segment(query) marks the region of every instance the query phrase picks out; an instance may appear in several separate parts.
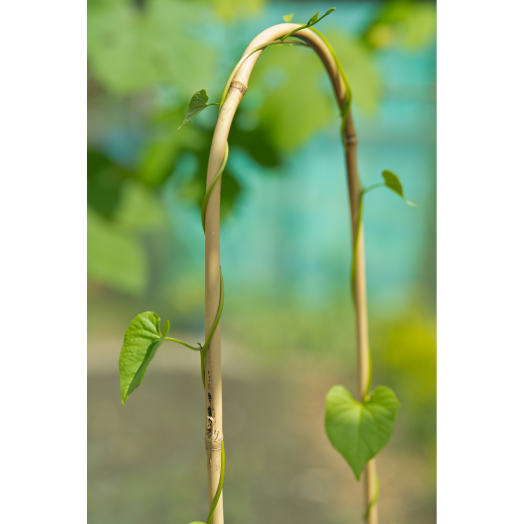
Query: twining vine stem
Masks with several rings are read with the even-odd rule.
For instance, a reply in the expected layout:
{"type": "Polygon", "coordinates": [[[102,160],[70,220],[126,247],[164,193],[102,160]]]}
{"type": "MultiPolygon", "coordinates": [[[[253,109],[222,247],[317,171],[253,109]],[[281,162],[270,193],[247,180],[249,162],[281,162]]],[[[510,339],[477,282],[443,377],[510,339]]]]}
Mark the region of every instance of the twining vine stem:
{"type": "MultiPolygon", "coordinates": [[[[417,206],[404,197],[402,185],[395,174],[387,170],[382,173],[384,182],[362,189],[358,175],[356,157],[356,135],[350,110],[351,94],[349,84],[335,52],[323,35],[311,27],[335,9],[334,8],[319,18],[317,12],[305,25],[283,24],[271,27],[253,40],[228,79],[220,103],[208,103],[209,98],[204,88],[194,94],[190,101],[187,114],[180,128],[208,106],[216,105],[220,107],[212,143],[207,175],[206,191],[201,210],[202,225],[205,237],[205,275],[206,285],[205,320],[206,336],[204,345],[193,346],[175,338],[168,337],[169,321],[160,329],[160,319],[156,313],[148,311],[135,317],[126,331],[119,361],[122,400],[124,404],[129,396],[140,384],[150,363],[164,340],[170,340],[200,353],[201,376],[206,398],[206,427],[205,440],[208,463],[208,485],[209,511],[207,524],[223,524],[223,488],[225,465],[224,441],[222,431],[222,402],[220,324],[224,303],[224,283],[220,263],[220,196],[221,178],[228,160],[229,150],[227,139],[235,112],[247,89],[248,80],[257,59],[266,47],[281,45],[299,45],[313,48],[324,64],[332,82],[339,107],[342,121],[341,134],[346,157],[353,242],[351,270],[351,285],[356,314],[359,372],[359,402],[354,400],[349,391],[340,385],[333,386],[326,396],[326,431],[333,447],[341,453],[353,470],[358,481],[364,471],[365,519],[370,524],[377,524],[378,478],[375,471],[374,457],[387,442],[393,430],[395,414],[399,404],[393,391],[382,385],[370,393],[372,367],[368,341],[367,313],[362,222],[363,195],[376,187],[386,186],[402,197],[408,205],[417,206]],[[365,432],[349,423],[346,414],[341,418],[340,406],[345,413],[355,409],[367,409],[371,415],[365,432]],[[347,447],[348,440],[363,433],[367,457],[363,457],[354,446],[347,447]],[[285,40],[294,34],[294,40],[285,40]]],[[[283,20],[290,22],[292,15],[286,15],[283,20]]],[[[363,417],[349,417],[360,422],[363,417]]]]}
{"type": "MultiPolygon", "coordinates": [[[[235,111],[247,89],[248,80],[257,58],[266,47],[278,45],[302,45],[313,48],[324,63],[331,78],[339,106],[342,119],[341,132],[347,159],[354,242],[351,277],[359,335],[359,377],[361,384],[361,400],[364,401],[369,391],[371,379],[371,365],[369,349],[367,341],[367,321],[365,293],[365,278],[363,262],[363,246],[361,228],[361,206],[363,194],[356,169],[356,158],[355,154],[356,138],[350,111],[351,95],[349,84],[334,50],[322,34],[314,28],[309,29],[295,24],[279,24],[261,33],[249,46],[227,81],[219,106],[219,116],[213,139],[208,170],[208,187],[202,209],[202,223],[205,231],[207,205],[214,195],[216,199],[213,208],[213,214],[207,217],[208,225],[212,223],[213,231],[212,239],[206,235],[206,318],[208,318],[208,308],[214,303],[208,299],[213,295],[213,283],[208,280],[208,260],[213,257],[220,276],[221,288],[218,311],[222,313],[220,305],[223,301],[223,281],[219,263],[219,232],[220,208],[219,193],[212,195],[214,188],[220,189],[220,178],[228,158],[227,137],[235,111]],[[291,40],[283,40],[291,35],[303,41],[291,40]],[[219,153],[221,158],[220,167],[216,167],[219,153]]],[[[366,518],[368,524],[376,524],[378,520],[376,506],[378,495],[378,485],[373,458],[366,466],[364,474],[366,518]]],[[[206,346],[214,345],[211,353],[220,354],[220,338],[211,339],[221,318],[217,313],[211,330],[206,338],[206,346]]],[[[223,480],[223,442],[217,490],[212,505],[213,512],[217,507],[223,480]]],[[[217,472],[210,461],[210,486],[216,485],[215,476],[217,472]]],[[[213,524],[223,524],[222,507],[220,513],[215,515],[219,519],[213,524]]],[[[210,379],[216,378],[215,373],[210,373],[210,379]]],[[[205,352],[201,352],[204,363],[206,356],[205,352]]],[[[203,363],[202,369],[207,371],[207,365],[203,363]]]]}

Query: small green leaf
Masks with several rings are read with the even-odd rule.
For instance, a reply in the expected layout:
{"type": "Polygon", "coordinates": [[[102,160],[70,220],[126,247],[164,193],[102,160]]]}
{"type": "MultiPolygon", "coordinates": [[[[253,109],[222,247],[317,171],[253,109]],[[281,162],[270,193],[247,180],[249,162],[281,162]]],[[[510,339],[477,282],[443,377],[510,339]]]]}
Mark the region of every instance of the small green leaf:
{"type": "Polygon", "coordinates": [[[404,197],[403,191],[403,187],[399,179],[395,174],[388,170],[383,170],[382,175],[385,181],[385,185],[400,196],[402,197],[405,202],[409,205],[413,207],[418,207],[417,204],[412,203],[404,197]]]}
{"type": "Polygon", "coordinates": [[[308,22],[306,26],[309,27],[313,26],[327,16],[337,8],[331,8],[323,15],[319,18],[318,16],[319,12],[312,16],[308,22]]]}
{"type": "Polygon", "coordinates": [[[209,99],[205,89],[202,89],[194,94],[189,102],[188,111],[184,120],[180,127],[177,130],[184,126],[188,122],[203,110],[211,104],[206,104],[209,99]]]}
{"type": "Polygon", "coordinates": [[[289,13],[291,14],[284,15],[283,18],[284,21],[289,23],[290,22],[291,22],[294,16],[294,13],[289,13]]]}
{"type": "Polygon", "coordinates": [[[129,396],[140,384],[146,372],[148,365],[152,360],[163,341],[169,329],[169,323],[165,322],[162,334],[160,331],[160,318],[153,312],[144,312],[133,319],[126,331],[123,345],[121,350],[119,362],[122,402],[124,404],[129,396]]]}
{"type": "Polygon", "coordinates": [[[311,17],[307,23],[307,25],[308,27],[312,25],[313,25],[318,22],[318,16],[319,12],[316,13],[316,14],[311,17]]]}
{"type": "Polygon", "coordinates": [[[390,439],[394,425],[396,413],[400,405],[393,391],[387,387],[379,386],[372,393],[369,399],[361,403],[356,401],[345,387],[337,385],[331,388],[326,397],[326,408],[325,425],[328,438],[335,449],[340,452],[352,469],[358,481],[367,462],[377,454],[390,439]]]}

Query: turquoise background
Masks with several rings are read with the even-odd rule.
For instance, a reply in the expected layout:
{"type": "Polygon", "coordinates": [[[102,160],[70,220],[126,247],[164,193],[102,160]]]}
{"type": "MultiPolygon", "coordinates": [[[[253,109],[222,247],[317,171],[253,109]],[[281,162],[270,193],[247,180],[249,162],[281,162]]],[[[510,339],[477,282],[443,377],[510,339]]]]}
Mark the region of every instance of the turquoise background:
{"type": "MultiPolygon", "coordinates": [[[[228,290],[254,288],[259,292],[280,290],[286,297],[307,308],[322,305],[348,291],[350,255],[348,200],[344,156],[338,132],[339,120],[334,115],[331,130],[318,132],[287,158],[283,169],[263,169],[232,142],[229,165],[245,191],[234,214],[222,223],[221,263],[228,290]]],[[[398,196],[382,187],[366,195],[364,205],[369,299],[381,308],[403,309],[413,294],[423,289],[430,306],[434,296],[436,137],[436,105],[435,101],[436,57],[434,44],[416,52],[393,49],[378,52],[377,62],[384,84],[384,95],[376,112],[370,116],[355,108],[355,122],[359,139],[358,153],[360,177],[365,187],[382,180],[381,173],[385,168],[395,172],[403,183],[407,198],[418,204],[418,208],[407,207],[398,196]]],[[[193,159],[186,158],[165,190],[165,198],[177,204],[169,206],[170,224],[173,232],[175,257],[171,270],[173,275],[203,274],[204,250],[199,211],[176,197],[176,189],[184,179],[193,159]]],[[[324,27],[347,28],[357,31],[373,14],[373,3],[358,3],[337,7],[336,16],[326,19],[324,27]]],[[[285,10],[295,11],[295,19],[300,19],[300,10],[308,14],[311,8],[270,4],[261,20],[245,23],[236,38],[246,42],[262,27],[270,25],[285,10]]],[[[229,38],[230,33],[210,28],[207,38],[229,38]]],[[[285,70],[275,70],[275,77],[285,76],[285,70]]],[[[326,75],[325,90],[332,90],[326,75]]],[[[242,104],[249,104],[249,89],[242,104]]],[[[293,133],[293,123],[289,122],[289,133],[293,133]]]]}

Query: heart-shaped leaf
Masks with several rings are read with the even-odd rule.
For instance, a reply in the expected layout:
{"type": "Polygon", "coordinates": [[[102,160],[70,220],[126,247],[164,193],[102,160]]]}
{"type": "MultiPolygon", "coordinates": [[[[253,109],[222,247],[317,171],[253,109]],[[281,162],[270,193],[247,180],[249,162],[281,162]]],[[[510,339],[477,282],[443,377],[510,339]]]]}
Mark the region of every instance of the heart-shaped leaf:
{"type": "Polygon", "coordinates": [[[189,102],[188,111],[184,120],[180,127],[178,129],[182,127],[193,118],[203,110],[210,105],[216,105],[214,104],[206,104],[209,99],[205,89],[202,89],[194,94],[189,102]]]}
{"type": "Polygon", "coordinates": [[[165,322],[162,332],[160,332],[160,318],[153,312],[144,312],[133,319],[126,331],[119,361],[122,402],[124,404],[131,393],[140,385],[149,364],[152,360],[158,349],[164,340],[169,330],[169,321],[165,322]]]}
{"type": "Polygon", "coordinates": [[[390,438],[394,427],[396,412],[400,405],[393,391],[385,386],[379,386],[372,393],[369,399],[362,403],[356,401],[345,387],[338,385],[331,388],[326,397],[326,410],[325,425],[328,438],[335,449],[340,452],[352,469],[358,481],[366,463],[372,458],[383,448],[390,438]]]}
{"type": "Polygon", "coordinates": [[[400,195],[407,204],[413,207],[419,207],[413,203],[406,199],[403,193],[403,188],[401,183],[399,179],[395,174],[388,170],[383,170],[382,175],[385,181],[386,186],[399,195],[400,195]]]}
{"type": "Polygon", "coordinates": [[[283,18],[284,21],[289,23],[290,22],[292,21],[294,14],[295,13],[291,13],[291,14],[284,15],[283,18]]]}

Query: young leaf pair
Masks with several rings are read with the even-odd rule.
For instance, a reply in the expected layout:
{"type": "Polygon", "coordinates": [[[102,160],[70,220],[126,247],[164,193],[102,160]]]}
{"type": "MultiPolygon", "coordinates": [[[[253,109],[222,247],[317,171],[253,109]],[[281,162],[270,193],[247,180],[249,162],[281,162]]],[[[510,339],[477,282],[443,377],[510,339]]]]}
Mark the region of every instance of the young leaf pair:
{"type": "MultiPolygon", "coordinates": [[[[303,29],[310,28],[315,25],[332,12],[336,10],[335,7],[328,10],[325,14],[319,17],[319,11],[311,17],[307,23],[295,29],[283,36],[280,40],[284,40],[295,33],[303,29]]],[[[292,21],[294,14],[290,14],[283,16],[283,20],[288,23],[292,21]]]]}

